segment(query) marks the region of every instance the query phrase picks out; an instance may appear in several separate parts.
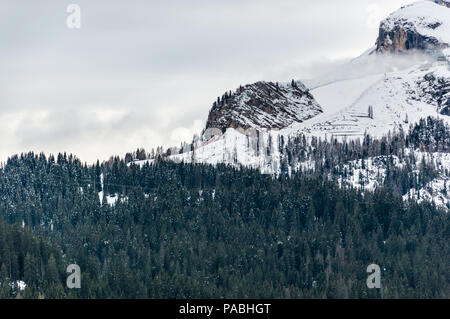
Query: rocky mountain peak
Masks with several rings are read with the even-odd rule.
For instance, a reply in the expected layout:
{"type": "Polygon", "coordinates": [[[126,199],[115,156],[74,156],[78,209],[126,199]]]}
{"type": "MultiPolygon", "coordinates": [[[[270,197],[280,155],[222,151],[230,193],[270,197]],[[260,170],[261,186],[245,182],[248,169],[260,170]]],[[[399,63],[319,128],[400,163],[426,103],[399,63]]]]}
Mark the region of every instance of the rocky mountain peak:
{"type": "Polygon", "coordinates": [[[282,129],[294,123],[302,122],[313,117],[322,112],[321,108],[307,89],[301,82],[295,81],[282,84],[262,81],[240,87],[234,92],[227,92],[222,97],[217,99],[210,111],[206,127],[208,129],[219,129],[224,131],[228,128],[241,129],[257,128],[258,129],[282,129]]]}
{"type": "Polygon", "coordinates": [[[450,0],[424,0],[405,6],[393,13],[386,19],[381,22],[379,32],[379,36],[376,43],[377,52],[389,52],[393,53],[402,52],[410,50],[433,51],[440,51],[450,47],[450,0]]]}

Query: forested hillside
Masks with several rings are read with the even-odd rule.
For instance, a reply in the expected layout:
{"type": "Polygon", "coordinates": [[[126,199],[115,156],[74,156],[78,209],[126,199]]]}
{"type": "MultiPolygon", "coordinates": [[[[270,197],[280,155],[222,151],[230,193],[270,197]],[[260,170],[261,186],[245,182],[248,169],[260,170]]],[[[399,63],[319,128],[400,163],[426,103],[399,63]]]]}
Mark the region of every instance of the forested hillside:
{"type": "MultiPolygon", "coordinates": [[[[72,156],[61,154],[55,158],[30,153],[12,157],[0,171],[0,213],[8,224],[24,225],[25,229],[14,228],[16,234],[29,234],[28,229],[39,237],[43,236],[60,250],[49,254],[49,249],[17,248],[24,239],[0,236],[0,246],[18,254],[17,263],[10,263],[2,256],[1,283],[23,280],[28,286],[20,295],[37,298],[41,293],[47,298],[63,297],[92,298],[269,298],[394,298],[401,297],[448,298],[450,289],[449,250],[450,227],[448,210],[426,202],[403,201],[402,197],[381,186],[372,192],[340,186],[335,182],[303,172],[275,177],[244,168],[173,163],[162,160],[141,167],[116,158],[107,163],[87,166],[72,156]],[[69,263],[78,263],[82,272],[81,290],[65,289],[65,269],[69,263]],[[382,267],[382,290],[371,290],[366,287],[367,267],[372,262],[382,267]],[[32,260],[31,271],[22,259],[32,260]]],[[[9,290],[3,297],[12,296],[9,290]]]]}
{"type": "Polygon", "coordinates": [[[306,139],[304,135],[293,138],[281,139],[280,144],[281,172],[287,174],[292,171],[301,172],[324,179],[331,179],[337,181],[342,185],[350,186],[364,190],[373,190],[379,187],[384,187],[396,195],[402,196],[406,199],[410,197],[420,201],[425,199],[450,209],[450,172],[448,168],[450,164],[450,127],[442,120],[429,117],[412,126],[407,132],[402,130],[388,134],[379,139],[375,139],[369,135],[365,135],[362,140],[340,141],[336,140],[326,141],[319,138],[306,139]]]}
{"type": "Polygon", "coordinates": [[[45,298],[47,295],[53,297],[63,297],[64,293],[62,283],[64,262],[60,250],[46,240],[32,235],[30,231],[21,227],[17,224],[13,225],[7,225],[0,217],[0,298],[45,298]]]}

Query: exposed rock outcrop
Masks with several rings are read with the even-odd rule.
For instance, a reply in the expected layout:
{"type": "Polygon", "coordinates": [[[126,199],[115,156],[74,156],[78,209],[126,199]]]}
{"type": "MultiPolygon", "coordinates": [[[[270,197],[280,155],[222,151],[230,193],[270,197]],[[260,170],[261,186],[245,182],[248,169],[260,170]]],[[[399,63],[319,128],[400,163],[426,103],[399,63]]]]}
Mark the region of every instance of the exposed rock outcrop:
{"type": "Polygon", "coordinates": [[[419,96],[420,100],[432,105],[436,106],[438,112],[444,115],[450,115],[450,77],[446,76],[439,76],[433,73],[429,73],[421,80],[417,82],[419,89],[419,96]]]}
{"type": "Polygon", "coordinates": [[[291,84],[281,84],[269,82],[259,82],[241,87],[233,93],[228,92],[215,102],[209,114],[206,128],[209,129],[215,128],[224,131],[228,128],[243,129],[255,128],[259,129],[263,128],[268,129],[282,129],[296,122],[302,122],[313,117],[322,112],[322,109],[302,83],[293,81],[291,84]]]}
{"type": "Polygon", "coordinates": [[[429,51],[434,50],[437,48],[444,48],[448,46],[441,43],[436,39],[431,37],[424,36],[418,33],[414,30],[409,29],[402,25],[395,25],[393,29],[385,29],[384,27],[380,28],[379,38],[377,42],[377,50],[387,52],[396,53],[414,49],[421,50],[429,51]]]}

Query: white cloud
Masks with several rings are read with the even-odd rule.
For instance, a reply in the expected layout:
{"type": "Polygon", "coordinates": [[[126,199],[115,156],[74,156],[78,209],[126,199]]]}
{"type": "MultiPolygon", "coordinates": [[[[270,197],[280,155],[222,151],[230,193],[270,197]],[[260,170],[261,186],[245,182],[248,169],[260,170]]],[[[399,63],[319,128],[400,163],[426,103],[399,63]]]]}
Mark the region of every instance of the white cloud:
{"type": "Polygon", "coordinates": [[[202,120],[195,120],[190,127],[179,127],[174,129],[170,135],[172,144],[174,145],[178,145],[183,142],[190,142],[195,134],[199,135],[204,127],[205,127],[205,122],[202,120]]]}

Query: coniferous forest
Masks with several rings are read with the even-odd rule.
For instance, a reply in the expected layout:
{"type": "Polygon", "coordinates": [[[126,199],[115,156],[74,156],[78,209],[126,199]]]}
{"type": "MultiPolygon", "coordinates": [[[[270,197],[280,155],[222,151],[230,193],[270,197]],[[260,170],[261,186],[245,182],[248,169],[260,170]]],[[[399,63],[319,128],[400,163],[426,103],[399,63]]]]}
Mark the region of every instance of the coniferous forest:
{"type": "Polygon", "coordinates": [[[392,165],[384,184],[372,191],[340,186],[335,180],[337,175],[347,174],[344,169],[336,169],[335,164],[344,160],[363,160],[373,156],[400,156],[412,163],[414,159],[403,154],[405,147],[424,148],[444,152],[450,149],[448,128],[430,119],[411,128],[408,134],[400,133],[377,141],[368,137],[358,144],[316,141],[314,151],[308,150],[302,139],[287,141],[283,145],[284,160],[290,165],[308,154],[315,160],[325,155],[330,161],[321,163],[314,171],[300,170],[275,176],[262,174],[256,170],[219,165],[173,163],[160,156],[153,163],[140,166],[116,157],[107,162],[87,166],[72,155],[60,154],[56,156],[30,153],[13,156],[0,168],[0,298],[97,298],[450,298],[450,226],[448,210],[425,201],[404,200],[403,185],[409,183],[424,184],[434,176],[435,168],[430,164],[417,164],[420,169],[412,175],[403,168],[392,165]],[[367,289],[367,266],[374,263],[381,266],[382,289],[367,289]],[[74,263],[81,267],[81,289],[68,289],[66,267],[74,263]],[[118,194],[113,205],[107,197],[112,194],[118,194]],[[21,282],[27,284],[25,289],[18,289],[21,282]],[[424,143],[433,137],[434,143],[424,143]]]}

